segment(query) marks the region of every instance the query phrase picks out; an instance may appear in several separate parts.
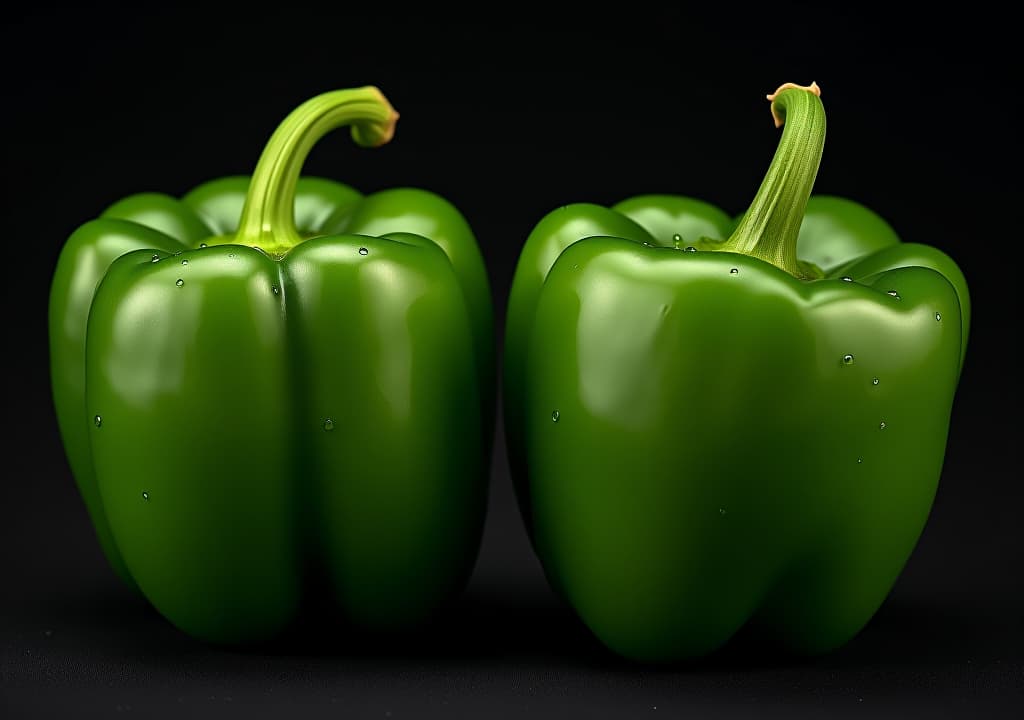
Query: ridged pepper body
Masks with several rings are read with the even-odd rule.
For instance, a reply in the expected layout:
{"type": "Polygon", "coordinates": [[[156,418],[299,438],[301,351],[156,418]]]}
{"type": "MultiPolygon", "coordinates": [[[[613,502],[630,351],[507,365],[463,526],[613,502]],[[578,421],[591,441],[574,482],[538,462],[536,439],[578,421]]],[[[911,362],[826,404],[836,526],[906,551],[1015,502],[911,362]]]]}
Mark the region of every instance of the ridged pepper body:
{"type": "MultiPolygon", "coordinates": [[[[473,234],[459,211],[437,195],[417,189],[389,190],[365,197],[348,187],[325,179],[293,177],[296,244],[283,249],[239,227],[254,192],[248,178],[227,178],[202,185],[181,199],[151,193],[127,198],[75,231],[60,254],[51,293],[50,328],[54,399],[69,461],[107,556],[116,570],[173,623],[193,636],[220,642],[248,642],[278,636],[308,607],[331,608],[337,617],[362,628],[400,627],[423,619],[463,585],[475,560],[486,506],[492,375],[490,300],[487,279],[473,234]]],[[[379,91],[346,91],[376,110],[379,91]]]]}
{"type": "Polygon", "coordinates": [[[923,529],[939,481],[950,415],[968,336],[969,298],[963,275],[943,252],[928,246],[902,242],[881,218],[857,203],[833,197],[808,198],[825,132],[818,98],[803,89],[790,89],[785,99],[805,115],[784,138],[762,190],[737,226],[727,214],[702,201],[676,196],[640,196],[609,208],[581,203],[557,209],[541,220],[527,240],[514,277],[506,336],[504,395],[507,439],[521,509],[548,579],[602,642],[625,657],[654,662],[697,657],[719,648],[748,623],[788,648],[812,654],[841,646],[865,625],[886,597],[923,529]],[[795,160],[810,156],[814,161],[794,171],[795,160]]]}

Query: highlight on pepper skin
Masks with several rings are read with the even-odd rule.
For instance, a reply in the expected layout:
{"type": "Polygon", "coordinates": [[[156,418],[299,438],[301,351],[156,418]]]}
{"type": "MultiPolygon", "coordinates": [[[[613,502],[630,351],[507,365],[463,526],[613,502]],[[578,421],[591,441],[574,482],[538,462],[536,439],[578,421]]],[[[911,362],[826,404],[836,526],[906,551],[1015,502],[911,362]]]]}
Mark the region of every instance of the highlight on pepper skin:
{"type": "Polygon", "coordinates": [[[970,301],[965,278],[951,258],[931,246],[901,242],[893,229],[873,211],[843,197],[810,197],[824,143],[825,115],[818,86],[785,85],[770,97],[773,116],[784,121],[779,147],[749,209],[735,221],[713,205],[689,197],[641,195],[608,208],[584,203],[557,208],[538,222],[521,252],[510,293],[504,359],[505,436],[520,509],[548,580],[602,643],[627,658],[655,662],[701,657],[721,647],[747,624],[783,648],[817,654],[843,645],[867,623],[888,594],[924,528],[941,471],[950,413],[969,334],[970,301]]]}
{"type": "Polygon", "coordinates": [[[333,608],[333,617],[360,629],[397,629],[423,621],[464,585],[476,559],[486,506],[493,407],[493,321],[487,276],[474,234],[459,210],[426,189],[401,188],[366,195],[333,180],[299,176],[304,161],[315,140],[336,127],[350,126],[356,143],[372,148],[392,138],[397,114],[378,89],[370,87],[324,93],[299,106],[273,134],[251,178],[230,176],[201,185],[180,199],[152,192],[125,198],[74,231],[60,254],[51,289],[49,320],[53,393],[60,430],[72,470],[107,558],[116,572],[176,626],[199,639],[245,644],[278,636],[312,606],[333,608]]]}

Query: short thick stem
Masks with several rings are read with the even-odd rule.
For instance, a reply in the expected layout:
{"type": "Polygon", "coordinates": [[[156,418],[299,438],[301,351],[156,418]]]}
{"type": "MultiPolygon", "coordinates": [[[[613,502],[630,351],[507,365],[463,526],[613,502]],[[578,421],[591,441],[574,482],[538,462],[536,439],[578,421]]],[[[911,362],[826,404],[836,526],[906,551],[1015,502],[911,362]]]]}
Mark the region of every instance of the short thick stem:
{"type": "Polygon", "coordinates": [[[282,255],[302,241],[294,222],[295,189],[303,165],[309,152],[318,140],[330,131],[342,126],[351,126],[353,140],[363,147],[375,147],[387,143],[393,135],[398,115],[381,92],[376,87],[367,87],[334,91],[314,97],[298,107],[284,120],[271,137],[261,156],[251,180],[235,242],[255,246],[275,255],[282,255]]]}
{"type": "Polygon", "coordinates": [[[797,239],[808,199],[816,177],[823,149],[826,126],[824,109],[820,99],[820,90],[815,82],[805,88],[788,82],[768,97],[776,126],[783,126],[782,136],[772,162],[754,199],[733,233],[718,249],[750,255],[771,263],[797,277],[807,278],[812,276],[798,261],[796,253],[797,239]]]}

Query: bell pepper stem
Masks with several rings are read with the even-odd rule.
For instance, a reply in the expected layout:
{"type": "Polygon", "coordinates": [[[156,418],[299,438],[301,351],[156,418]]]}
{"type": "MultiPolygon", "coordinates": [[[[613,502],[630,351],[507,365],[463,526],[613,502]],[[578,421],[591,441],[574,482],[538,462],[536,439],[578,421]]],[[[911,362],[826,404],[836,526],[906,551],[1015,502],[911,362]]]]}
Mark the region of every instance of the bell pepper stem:
{"type": "Polygon", "coordinates": [[[825,113],[820,98],[820,89],[816,83],[804,87],[787,82],[767,97],[776,126],[783,128],[781,139],[769,168],[754,199],[732,234],[718,249],[750,255],[771,263],[797,277],[807,279],[814,277],[812,268],[798,261],[796,253],[797,241],[807,202],[819,168],[826,131],[825,113]]]}
{"type": "Polygon", "coordinates": [[[288,115],[271,137],[260,158],[250,183],[235,242],[258,247],[271,255],[282,256],[303,240],[295,227],[294,204],[296,187],[303,164],[315,143],[327,133],[341,126],[351,126],[353,140],[362,147],[375,147],[385,144],[392,138],[398,114],[378,88],[368,87],[340,90],[324,93],[305,102],[288,115]]]}

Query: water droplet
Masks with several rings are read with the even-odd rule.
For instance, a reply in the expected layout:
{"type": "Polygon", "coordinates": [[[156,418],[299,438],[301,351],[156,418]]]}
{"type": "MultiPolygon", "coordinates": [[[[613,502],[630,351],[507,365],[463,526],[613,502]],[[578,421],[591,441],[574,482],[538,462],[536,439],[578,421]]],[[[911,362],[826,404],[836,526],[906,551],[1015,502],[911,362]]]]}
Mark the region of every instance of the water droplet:
{"type": "Polygon", "coordinates": [[[97,414],[94,418],[94,425],[98,428],[102,426],[102,418],[101,416],[97,414]]]}
{"type": "Polygon", "coordinates": [[[156,254],[154,254],[151,259],[151,262],[154,263],[159,262],[160,258],[160,256],[156,254]]]}
{"type": "Polygon", "coordinates": [[[235,256],[235,254],[233,253],[229,253],[228,256],[228,258],[234,258],[235,256]]]}
{"type": "Polygon", "coordinates": [[[854,357],[850,354],[845,354],[842,359],[843,364],[850,365],[854,363],[854,357]]]}
{"type": "Polygon", "coordinates": [[[649,242],[645,241],[641,244],[646,247],[651,247],[651,245],[649,242]]]}
{"type": "Polygon", "coordinates": [[[721,516],[727,515],[726,514],[726,510],[723,508],[719,508],[718,511],[721,516]]]}
{"type": "Polygon", "coordinates": [[[873,378],[872,379],[872,384],[876,386],[880,383],[879,378],[875,377],[873,378]]]}
{"type": "Polygon", "coordinates": [[[685,249],[686,252],[695,252],[698,250],[693,246],[687,246],[685,249]]]}
{"type": "Polygon", "coordinates": [[[885,429],[886,427],[886,423],[885,421],[881,421],[879,425],[879,429],[885,429]]]}
{"type": "Polygon", "coordinates": [[[896,290],[888,290],[887,294],[897,299],[897,300],[901,299],[900,296],[896,290]]]}
{"type": "Polygon", "coordinates": [[[679,244],[681,243],[683,239],[681,235],[679,234],[675,234],[672,236],[672,240],[674,244],[679,244]]]}
{"type": "Polygon", "coordinates": [[[323,422],[323,427],[324,431],[332,431],[334,428],[334,423],[332,419],[328,418],[323,422]]]}
{"type": "Polygon", "coordinates": [[[842,281],[847,282],[851,282],[853,281],[851,277],[847,276],[843,276],[841,279],[842,281]]]}
{"type": "Polygon", "coordinates": [[[205,248],[207,247],[207,243],[200,243],[199,248],[205,248]]]}
{"type": "Polygon", "coordinates": [[[178,280],[177,278],[175,285],[178,287],[182,287],[184,284],[184,280],[180,278],[178,280]]]}
{"type": "Polygon", "coordinates": [[[365,247],[360,247],[358,251],[360,255],[366,256],[368,253],[368,249],[365,247]]]}
{"type": "Polygon", "coordinates": [[[147,491],[143,491],[142,494],[142,498],[146,501],[150,500],[149,499],[149,495],[147,491]]]}
{"type": "Polygon", "coordinates": [[[275,285],[276,286],[271,286],[272,293],[276,295],[278,295],[280,292],[279,288],[275,285]]]}
{"type": "Polygon", "coordinates": [[[937,321],[941,321],[941,314],[938,312],[936,312],[935,315],[935,320],[937,321]]]}
{"type": "Polygon", "coordinates": [[[572,268],[573,270],[577,270],[579,268],[578,264],[574,264],[572,268]]]}
{"type": "Polygon", "coordinates": [[[182,261],[181,259],[181,265],[186,266],[187,266],[189,262],[187,259],[183,259],[182,261]]]}
{"type": "Polygon", "coordinates": [[[557,423],[558,423],[560,418],[560,414],[558,410],[554,410],[551,415],[552,422],[557,423]]]}
{"type": "Polygon", "coordinates": [[[738,268],[731,268],[729,273],[735,275],[739,273],[738,268]]]}
{"type": "Polygon", "coordinates": [[[858,457],[857,460],[857,464],[862,464],[863,462],[863,458],[858,457]]]}

